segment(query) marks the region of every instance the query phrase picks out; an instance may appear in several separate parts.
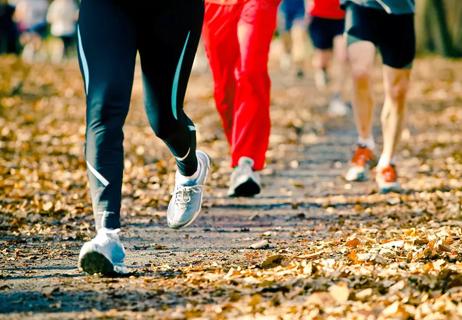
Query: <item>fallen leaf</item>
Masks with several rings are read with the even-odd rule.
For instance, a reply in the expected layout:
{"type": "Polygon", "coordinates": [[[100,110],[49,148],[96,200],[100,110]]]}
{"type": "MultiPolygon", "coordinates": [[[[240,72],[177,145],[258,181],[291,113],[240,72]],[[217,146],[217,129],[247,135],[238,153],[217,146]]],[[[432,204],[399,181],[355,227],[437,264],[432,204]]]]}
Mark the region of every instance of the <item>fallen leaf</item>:
{"type": "Polygon", "coordinates": [[[261,263],[260,267],[263,269],[266,269],[273,268],[277,266],[281,265],[281,264],[285,258],[283,255],[273,255],[268,257],[261,263]]]}
{"type": "Polygon", "coordinates": [[[260,241],[259,241],[250,245],[250,248],[253,249],[266,249],[270,248],[270,244],[268,240],[262,240],[260,241]]]}
{"type": "Polygon", "coordinates": [[[329,288],[328,290],[331,295],[336,301],[337,303],[342,304],[349,300],[348,299],[350,294],[350,291],[347,284],[345,283],[340,283],[342,284],[337,284],[330,287],[329,288]]]}
{"type": "Polygon", "coordinates": [[[363,301],[370,297],[373,293],[373,290],[371,288],[367,288],[367,289],[362,290],[358,292],[355,294],[355,298],[358,300],[363,301]]]}
{"type": "Polygon", "coordinates": [[[351,248],[355,248],[359,246],[361,243],[361,242],[358,238],[354,238],[346,242],[346,245],[351,248]]]}

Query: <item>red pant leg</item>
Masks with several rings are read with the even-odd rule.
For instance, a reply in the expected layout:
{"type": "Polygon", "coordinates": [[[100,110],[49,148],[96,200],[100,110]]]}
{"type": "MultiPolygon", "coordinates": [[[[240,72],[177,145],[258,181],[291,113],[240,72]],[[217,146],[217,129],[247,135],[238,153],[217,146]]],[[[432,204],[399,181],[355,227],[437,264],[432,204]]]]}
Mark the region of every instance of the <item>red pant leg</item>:
{"type": "Polygon", "coordinates": [[[221,117],[225,133],[229,143],[232,144],[232,136],[233,118],[236,84],[236,79],[235,75],[237,64],[239,60],[239,47],[237,33],[237,26],[242,10],[242,4],[230,5],[222,5],[210,3],[206,3],[205,10],[203,33],[203,38],[214,80],[214,96],[217,109],[221,117]]]}
{"type": "Polygon", "coordinates": [[[276,17],[279,0],[248,0],[244,5],[238,27],[238,34],[240,50],[240,61],[237,73],[237,86],[234,113],[234,118],[232,138],[232,165],[236,166],[240,157],[244,156],[252,158],[255,162],[254,169],[261,170],[265,164],[265,157],[269,142],[270,126],[270,88],[271,84],[268,72],[268,62],[270,45],[276,24],[276,17]]]}

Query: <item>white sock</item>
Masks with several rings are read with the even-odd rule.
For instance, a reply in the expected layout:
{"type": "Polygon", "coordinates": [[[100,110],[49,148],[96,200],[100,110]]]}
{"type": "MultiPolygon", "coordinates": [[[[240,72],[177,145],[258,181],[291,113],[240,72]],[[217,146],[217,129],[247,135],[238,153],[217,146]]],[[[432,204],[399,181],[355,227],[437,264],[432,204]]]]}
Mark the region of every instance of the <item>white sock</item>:
{"type": "Polygon", "coordinates": [[[111,229],[103,227],[99,229],[98,232],[111,233],[119,233],[121,229],[119,228],[115,229],[111,229]]]}
{"type": "Polygon", "coordinates": [[[392,158],[391,161],[388,161],[382,154],[377,165],[377,167],[383,168],[389,166],[389,165],[393,165],[395,162],[395,157],[392,158]]]}
{"type": "Polygon", "coordinates": [[[97,237],[101,239],[102,236],[103,238],[103,239],[107,237],[113,239],[119,239],[119,235],[118,235],[121,229],[120,228],[114,229],[103,228],[105,227],[101,228],[97,231],[97,237]]]}
{"type": "Polygon", "coordinates": [[[375,148],[375,142],[373,136],[371,136],[365,139],[360,137],[359,138],[357,143],[362,146],[364,146],[372,150],[376,149],[375,148]]]}

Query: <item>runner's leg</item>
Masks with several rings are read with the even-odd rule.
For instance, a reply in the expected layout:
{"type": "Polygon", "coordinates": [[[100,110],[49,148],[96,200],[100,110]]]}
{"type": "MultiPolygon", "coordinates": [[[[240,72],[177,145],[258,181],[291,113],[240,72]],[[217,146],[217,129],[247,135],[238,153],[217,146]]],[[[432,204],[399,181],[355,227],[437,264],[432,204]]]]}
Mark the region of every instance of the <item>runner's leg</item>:
{"type": "Polygon", "coordinates": [[[168,146],[176,159],[178,168],[175,178],[175,186],[167,211],[167,222],[169,227],[177,229],[188,226],[195,221],[201,210],[204,187],[210,167],[210,159],[203,151],[196,151],[196,129],[193,123],[184,112],[183,105],[186,91],[202,28],[204,9],[203,0],[197,0],[185,1],[181,0],[171,0],[167,2],[139,2],[136,20],[138,39],[145,93],[145,105],[149,121],[154,131],[168,146]]]}
{"type": "Polygon", "coordinates": [[[197,171],[196,142],[196,134],[194,125],[184,112],[183,107],[184,98],[202,27],[204,9],[201,0],[184,2],[177,0],[171,0],[166,3],[146,3],[142,5],[141,15],[137,20],[139,46],[145,91],[145,105],[149,121],[157,136],[163,140],[176,158],[180,173],[185,176],[192,176],[197,171]],[[156,19],[148,19],[156,11],[156,19]]]}
{"type": "Polygon", "coordinates": [[[358,134],[360,139],[367,140],[372,138],[372,126],[374,106],[372,93],[371,72],[373,69],[375,54],[375,47],[373,43],[365,41],[360,41],[350,45],[348,49],[348,55],[350,59],[351,70],[353,78],[353,108],[355,121],[358,134]]]}
{"type": "Polygon", "coordinates": [[[81,7],[78,32],[79,58],[87,96],[87,105],[86,142],[85,153],[90,183],[90,187],[97,229],[103,228],[114,229],[120,228],[121,191],[123,167],[123,133],[122,128],[128,111],[132,86],[136,52],[136,37],[134,25],[125,8],[121,3],[110,0],[99,0],[97,1],[84,1],[81,7]]]}
{"type": "Polygon", "coordinates": [[[237,33],[237,24],[239,20],[242,9],[242,4],[231,5],[227,6],[209,3],[205,4],[205,12],[203,34],[203,39],[207,55],[209,60],[214,82],[214,96],[217,109],[220,115],[226,137],[230,145],[232,144],[233,121],[233,117],[235,105],[236,83],[236,78],[235,73],[238,66],[240,54],[237,33]]]}
{"type": "Polygon", "coordinates": [[[238,71],[238,85],[234,115],[234,120],[232,140],[232,163],[233,167],[237,165],[241,157],[248,157],[254,160],[254,170],[261,170],[265,163],[265,156],[268,146],[270,130],[270,80],[268,72],[268,61],[270,44],[276,24],[276,18],[278,1],[272,0],[248,0],[244,5],[238,27],[238,34],[240,50],[240,67],[238,71]]]}
{"type": "Polygon", "coordinates": [[[393,162],[397,147],[400,140],[405,119],[406,101],[406,95],[408,90],[411,72],[412,63],[415,55],[415,43],[414,14],[395,15],[382,13],[383,17],[378,24],[378,29],[379,39],[378,44],[384,65],[383,70],[385,97],[384,106],[382,112],[382,125],[384,145],[382,154],[377,167],[376,181],[380,192],[384,193],[392,191],[400,191],[400,186],[396,169],[393,162]]]}
{"type": "Polygon", "coordinates": [[[405,119],[406,97],[409,85],[412,64],[415,54],[415,41],[414,16],[411,14],[407,15],[387,15],[384,21],[381,25],[381,37],[379,46],[384,66],[383,71],[385,98],[384,106],[382,112],[382,125],[384,145],[383,152],[379,162],[379,167],[385,167],[390,165],[397,148],[405,119]]]}
{"type": "Polygon", "coordinates": [[[291,8],[291,3],[294,0],[282,0],[279,8],[277,21],[279,25],[277,25],[282,45],[282,53],[280,59],[280,65],[281,69],[287,71],[291,69],[292,63],[292,57],[291,53],[293,44],[291,36],[291,31],[293,24],[293,11],[291,8]]]}
{"type": "Polygon", "coordinates": [[[312,44],[314,48],[314,53],[312,59],[312,64],[315,70],[315,83],[318,90],[322,91],[326,89],[329,81],[328,72],[332,59],[333,37],[330,31],[329,20],[317,17],[311,17],[311,20],[308,29],[312,44]]]}
{"type": "Polygon", "coordinates": [[[78,32],[79,60],[87,96],[87,109],[86,144],[85,153],[96,225],[97,235],[81,247],[78,266],[88,274],[98,273],[109,276],[128,273],[124,264],[125,250],[119,238],[122,177],[123,169],[123,126],[129,107],[136,53],[136,33],[130,11],[131,7],[112,0],[100,0],[96,1],[84,1],[81,7],[78,32]]]}
{"type": "Polygon", "coordinates": [[[349,72],[347,46],[345,38],[343,35],[339,35],[334,38],[334,47],[333,54],[334,58],[333,69],[333,77],[331,92],[333,95],[337,95],[341,96],[344,88],[347,81],[347,76],[349,72]]]}
{"type": "Polygon", "coordinates": [[[330,101],[329,99],[328,114],[335,116],[343,116],[349,113],[349,109],[343,98],[344,89],[345,89],[347,81],[347,76],[349,72],[348,68],[347,49],[345,37],[340,34],[335,36],[333,40],[333,54],[334,58],[330,72],[332,81],[330,83],[329,87],[330,101]]]}
{"type": "Polygon", "coordinates": [[[288,67],[292,66],[295,70],[296,76],[300,78],[303,77],[303,65],[306,52],[305,43],[306,39],[305,30],[305,5],[304,0],[283,0],[280,6],[285,21],[284,26],[281,31],[281,35],[285,49],[285,60],[289,62],[288,67]]]}
{"type": "Polygon", "coordinates": [[[387,166],[391,164],[396,151],[397,146],[399,142],[405,119],[406,103],[406,96],[409,85],[411,70],[409,69],[395,69],[384,65],[383,70],[385,96],[385,100],[381,116],[383,136],[383,151],[381,156],[379,166],[387,166]]]}
{"type": "Polygon", "coordinates": [[[306,35],[305,31],[306,29],[306,25],[303,17],[299,17],[294,23],[291,31],[292,47],[292,54],[294,65],[296,69],[296,77],[302,78],[304,75],[305,59],[307,50],[306,49],[306,35]]]}
{"type": "Polygon", "coordinates": [[[353,81],[353,110],[357,132],[359,137],[356,149],[351,161],[351,165],[346,175],[347,181],[362,181],[368,179],[369,173],[369,169],[375,165],[375,157],[373,152],[375,145],[373,137],[372,128],[374,105],[372,94],[372,86],[371,79],[375,56],[375,43],[377,36],[375,28],[375,20],[378,10],[366,9],[351,3],[347,7],[345,28],[348,45],[348,53],[353,81]]]}

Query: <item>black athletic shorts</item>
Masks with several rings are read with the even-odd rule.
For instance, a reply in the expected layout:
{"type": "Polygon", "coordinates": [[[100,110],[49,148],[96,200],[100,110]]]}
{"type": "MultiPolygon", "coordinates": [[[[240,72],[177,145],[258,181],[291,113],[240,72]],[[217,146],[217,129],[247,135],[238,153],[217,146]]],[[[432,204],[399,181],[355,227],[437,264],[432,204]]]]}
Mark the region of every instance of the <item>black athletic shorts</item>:
{"type": "Polygon", "coordinates": [[[311,20],[308,29],[312,42],[314,47],[321,50],[327,50],[333,48],[333,41],[335,37],[340,35],[344,32],[344,28],[345,20],[341,19],[330,19],[318,17],[311,17],[311,20]]]}
{"type": "Polygon", "coordinates": [[[381,10],[368,8],[349,2],[346,11],[346,24],[345,29],[348,45],[350,45],[358,41],[368,41],[373,43],[380,51],[382,58],[383,64],[397,69],[410,68],[415,57],[416,45],[414,23],[414,14],[405,14],[399,15],[389,14],[381,10]]]}

